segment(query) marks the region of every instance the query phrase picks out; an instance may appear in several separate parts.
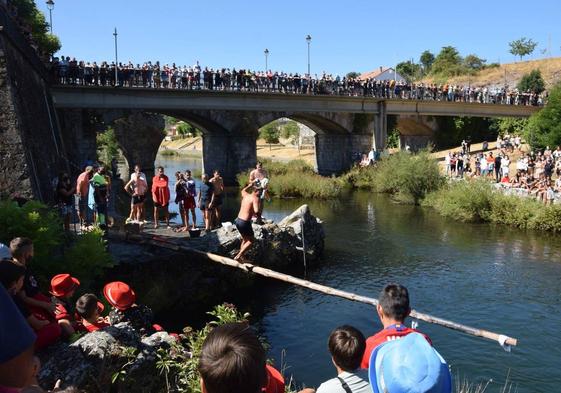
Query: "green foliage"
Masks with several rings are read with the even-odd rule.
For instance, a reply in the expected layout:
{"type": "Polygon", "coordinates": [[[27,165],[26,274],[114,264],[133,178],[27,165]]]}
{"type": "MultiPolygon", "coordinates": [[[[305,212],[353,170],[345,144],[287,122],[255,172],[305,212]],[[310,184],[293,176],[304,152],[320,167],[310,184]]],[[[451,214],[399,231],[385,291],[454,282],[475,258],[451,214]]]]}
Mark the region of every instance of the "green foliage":
{"type": "Polygon", "coordinates": [[[376,192],[387,193],[391,194],[400,201],[418,204],[423,200],[428,193],[438,190],[443,185],[445,180],[440,173],[437,161],[431,157],[427,149],[415,154],[402,151],[382,159],[372,168],[356,169],[343,178],[355,187],[368,188],[376,192]]]}
{"type": "Polygon", "coordinates": [[[47,262],[52,258],[55,251],[63,242],[64,234],[62,223],[56,212],[41,203],[34,201],[29,201],[20,207],[17,203],[9,201],[0,201],[0,242],[7,244],[15,237],[27,237],[33,240],[35,257],[34,258],[38,265],[47,262]]]}
{"type": "Polygon", "coordinates": [[[40,51],[48,54],[52,54],[58,51],[61,46],[59,38],[49,33],[49,26],[45,19],[44,14],[39,11],[34,1],[32,0],[13,0],[12,3],[17,9],[18,18],[22,20],[31,30],[32,36],[40,51]]]}
{"type": "Polygon", "coordinates": [[[497,129],[492,127],[490,119],[475,117],[445,117],[441,116],[436,118],[438,125],[438,130],[435,134],[434,139],[436,147],[440,149],[448,148],[454,146],[458,146],[463,139],[471,139],[474,143],[479,141],[495,139],[497,135],[497,129]]]}
{"type": "Polygon", "coordinates": [[[479,57],[474,54],[471,54],[466,56],[463,60],[463,64],[466,69],[470,72],[475,72],[479,71],[485,67],[486,60],[479,57]]]}
{"type": "Polygon", "coordinates": [[[113,261],[106,249],[106,240],[103,239],[103,231],[97,228],[80,236],[76,240],[64,254],[63,263],[66,272],[80,278],[82,285],[87,288],[99,278],[102,277],[105,270],[113,266],[113,261]]]}
{"type": "Polygon", "coordinates": [[[388,134],[386,148],[398,148],[400,144],[400,133],[398,129],[397,128],[393,128],[388,134]]]}
{"type": "Polygon", "coordinates": [[[267,142],[265,143],[272,144],[279,143],[280,130],[276,122],[272,122],[262,127],[259,131],[259,136],[267,142]]]}
{"type": "Polygon", "coordinates": [[[110,165],[111,161],[118,158],[120,154],[119,151],[119,146],[115,134],[113,127],[108,127],[106,131],[102,133],[98,133],[96,137],[97,146],[97,150],[98,160],[102,162],[106,165],[110,165]]]}
{"type": "Polygon", "coordinates": [[[462,75],[464,72],[462,61],[462,59],[457,49],[451,46],[447,46],[442,48],[440,52],[435,59],[432,65],[431,69],[431,73],[445,77],[455,76],[462,75]]]}
{"type": "Polygon", "coordinates": [[[531,198],[523,198],[512,195],[507,195],[497,190],[487,181],[480,179],[475,181],[468,181],[454,182],[431,194],[425,199],[424,205],[434,207],[441,215],[464,222],[487,222],[507,225],[525,229],[529,229],[553,232],[561,232],[561,205],[545,205],[531,198]]]}
{"type": "Polygon", "coordinates": [[[431,68],[435,60],[435,58],[434,54],[427,50],[426,50],[421,54],[420,58],[420,62],[422,65],[424,74],[428,74],[431,70],[431,68]]]}
{"type": "Polygon", "coordinates": [[[545,83],[542,77],[541,73],[539,69],[535,69],[529,73],[524,75],[520,80],[517,86],[518,90],[522,92],[531,92],[539,94],[545,90],[545,83]]]}
{"type": "Polygon", "coordinates": [[[182,341],[172,345],[170,349],[161,349],[158,351],[157,370],[166,377],[167,391],[197,393],[201,393],[200,386],[200,377],[198,371],[198,365],[201,352],[202,346],[206,338],[213,328],[227,323],[240,322],[247,322],[249,314],[240,314],[232,304],[224,304],[215,307],[213,311],[207,313],[214,317],[214,320],[208,323],[201,330],[196,331],[189,327],[184,329],[183,333],[180,337],[182,341]]]}
{"type": "Polygon", "coordinates": [[[415,63],[410,60],[398,63],[396,67],[397,72],[405,78],[409,82],[413,81],[419,77],[421,73],[421,66],[415,63]]]}
{"type": "Polygon", "coordinates": [[[291,138],[298,137],[300,132],[300,129],[297,122],[290,120],[285,124],[280,127],[280,136],[285,139],[287,139],[291,138]]]}
{"type": "Polygon", "coordinates": [[[35,273],[42,283],[48,282],[53,275],[60,273],[61,267],[64,267],[64,271],[73,274],[79,278],[83,287],[87,288],[88,284],[100,276],[104,269],[112,265],[112,261],[106,250],[101,231],[96,230],[70,240],[75,241],[66,242],[62,223],[55,211],[38,202],[30,201],[20,207],[15,203],[8,201],[0,201],[0,242],[7,244],[15,237],[27,237],[33,240],[35,254],[33,262],[35,273]]]}
{"type": "Polygon", "coordinates": [[[549,93],[548,101],[545,107],[531,116],[528,122],[528,125],[524,134],[525,138],[533,148],[543,148],[547,146],[554,146],[561,145],[561,84],[557,84],[549,93]]]}
{"type": "Polygon", "coordinates": [[[510,48],[509,52],[515,56],[519,56],[521,61],[524,56],[529,55],[534,51],[538,43],[532,40],[533,39],[528,39],[524,37],[513,41],[509,43],[510,48]]]}
{"type": "Polygon", "coordinates": [[[163,150],[158,153],[162,156],[177,156],[180,154],[177,151],[173,150],[163,150]]]}
{"type": "Polygon", "coordinates": [[[507,134],[512,135],[522,135],[524,132],[528,124],[528,119],[522,118],[514,118],[509,117],[505,118],[496,118],[491,120],[490,128],[493,130],[499,132],[497,133],[503,136],[507,134]]]}
{"type": "Polygon", "coordinates": [[[347,79],[357,79],[360,75],[360,73],[358,72],[352,71],[347,73],[346,76],[347,79]]]}
{"type": "MultiPolygon", "coordinates": [[[[268,186],[269,194],[273,197],[285,198],[296,197],[330,199],[339,196],[343,189],[344,183],[340,180],[336,178],[330,178],[321,176],[315,173],[313,168],[303,160],[294,160],[287,163],[275,162],[267,161],[263,162],[263,166],[268,172],[271,179],[268,186]]],[[[237,180],[240,187],[245,186],[248,182],[250,170],[237,174],[237,180]]]]}
{"type": "Polygon", "coordinates": [[[195,137],[203,134],[200,130],[189,123],[182,121],[180,121],[176,123],[176,129],[177,133],[183,137],[188,137],[190,136],[195,137]]]}

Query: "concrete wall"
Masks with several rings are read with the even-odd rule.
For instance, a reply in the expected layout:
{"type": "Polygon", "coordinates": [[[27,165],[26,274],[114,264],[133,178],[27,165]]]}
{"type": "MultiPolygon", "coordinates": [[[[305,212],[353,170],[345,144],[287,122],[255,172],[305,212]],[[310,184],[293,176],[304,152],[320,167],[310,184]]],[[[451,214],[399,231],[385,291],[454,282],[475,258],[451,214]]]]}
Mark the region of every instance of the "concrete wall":
{"type": "Polygon", "coordinates": [[[48,202],[53,201],[53,192],[52,181],[60,171],[69,169],[65,157],[65,147],[57,126],[55,113],[47,86],[45,69],[33,50],[22,37],[10,17],[0,7],[0,166],[0,198],[19,196],[26,198],[35,198],[48,202]]]}

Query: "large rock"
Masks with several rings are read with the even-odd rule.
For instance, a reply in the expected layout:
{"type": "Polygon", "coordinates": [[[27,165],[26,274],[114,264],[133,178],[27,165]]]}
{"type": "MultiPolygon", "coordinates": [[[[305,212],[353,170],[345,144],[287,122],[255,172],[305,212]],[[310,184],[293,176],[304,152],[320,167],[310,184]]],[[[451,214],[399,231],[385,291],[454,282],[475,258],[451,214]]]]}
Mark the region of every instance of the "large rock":
{"type": "Polygon", "coordinates": [[[73,386],[88,392],[106,392],[110,391],[111,386],[117,384],[119,392],[159,392],[166,383],[156,370],[156,353],[159,348],[168,347],[175,339],[165,332],[159,332],[143,338],[126,323],[121,323],[96,332],[88,333],[70,345],[62,342],[41,355],[43,359],[43,365],[39,374],[39,380],[42,386],[49,387],[54,386],[56,380],[61,379],[64,386],[73,386]],[[118,380],[112,385],[113,376],[122,371],[127,383],[123,383],[118,380]]]}
{"type": "MultiPolygon", "coordinates": [[[[303,205],[278,223],[269,222],[263,225],[252,224],[256,240],[246,255],[246,259],[252,263],[276,270],[284,270],[303,265],[304,261],[304,250],[307,265],[312,265],[318,261],[323,251],[324,245],[324,232],[321,220],[312,215],[308,206],[303,205]]],[[[233,257],[238,252],[241,241],[241,237],[235,226],[227,224],[210,234],[209,251],[233,257]]]]}

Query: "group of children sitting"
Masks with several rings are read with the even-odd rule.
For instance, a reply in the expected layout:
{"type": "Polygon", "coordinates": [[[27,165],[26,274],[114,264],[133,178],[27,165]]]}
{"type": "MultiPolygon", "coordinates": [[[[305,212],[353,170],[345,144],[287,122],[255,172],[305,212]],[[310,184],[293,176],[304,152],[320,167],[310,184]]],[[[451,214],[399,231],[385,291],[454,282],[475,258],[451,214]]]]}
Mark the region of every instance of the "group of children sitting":
{"type": "Polygon", "coordinates": [[[19,237],[11,240],[9,248],[3,245],[0,246],[0,282],[36,335],[35,350],[41,350],[57,342],[62,338],[68,338],[77,333],[92,332],[122,322],[128,322],[142,334],[148,334],[162,328],[152,324],[153,314],[149,307],[135,304],[136,296],[132,288],[125,283],[117,281],[106,284],[102,291],[106,300],[111,305],[111,309],[106,317],[101,317],[105,307],[94,294],[86,293],[74,301],[76,291],[80,285],[80,280],[66,273],[58,274],[51,279],[48,295],[42,292],[32,270],[31,261],[34,251],[31,239],[19,237]]]}
{"type": "MultiPolygon", "coordinates": [[[[106,317],[101,317],[104,307],[94,294],[81,295],[73,304],[73,299],[80,282],[69,274],[58,274],[51,279],[50,298],[41,292],[31,269],[30,262],[33,255],[33,243],[28,238],[15,238],[8,247],[0,245],[0,280],[5,289],[0,288],[0,298],[9,293],[18,311],[14,311],[26,327],[18,326],[16,337],[11,337],[10,330],[15,321],[3,304],[0,319],[0,342],[4,347],[0,352],[0,392],[20,392],[3,388],[16,377],[2,370],[6,367],[17,367],[18,358],[4,354],[26,337],[26,330],[30,330],[28,344],[36,350],[47,347],[63,337],[68,337],[77,332],[92,332],[120,322],[128,322],[144,336],[162,329],[153,323],[153,313],[148,307],[136,304],[136,295],[130,286],[122,282],[111,282],[104,286],[103,295],[112,308],[106,317]]],[[[328,347],[337,376],[321,384],[317,389],[305,388],[298,393],[402,393],[406,392],[451,393],[452,385],[449,368],[426,335],[404,325],[410,311],[408,289],[398,284],[388,284],[381,292],[377,312],[384,329],[367,339],[357,328],[347,325],[336,328],[329,336],[328,347]]],[[[199,361],[202,393],[284,393],[285,383],[280,372],[266,363],[266,352],[258,337],[247,323],[231,323],[214,328],[204,341],[199,361]]]]}

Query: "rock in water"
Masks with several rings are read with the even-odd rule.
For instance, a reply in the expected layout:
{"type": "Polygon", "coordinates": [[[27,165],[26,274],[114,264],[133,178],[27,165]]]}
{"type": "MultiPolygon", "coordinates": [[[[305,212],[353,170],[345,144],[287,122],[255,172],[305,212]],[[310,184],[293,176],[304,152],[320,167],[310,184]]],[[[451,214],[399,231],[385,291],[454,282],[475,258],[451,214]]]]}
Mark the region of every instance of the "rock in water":
{"type": "MultiPolygon", "coordinates": [[[[283,270],[303,265],[303,245],[306,253],[306,263],[311,266],[318,261],[324,249],[324,232],[321,220],[312,215],[307,205],[303,205],[277,224],[272,222],[262,225],[252,224],[256,240],[244,258],[255,264],[277,270],[283,270]]],[[[206,236],[210,238],[208,251],[233,257],[239,249],[241,238],[234,225],[226,225],[206,236]]]]}
{"type": "Polygon", "coordinates": [[[109,392],[111,387],[113,376],[123,370],[126,374],[126,386],[119,386],[118,392],[151,392],[160,391],[165,382],[156,370],[156,353],[159,348],[168,347],[175,339],[166,332],[157,332],[150,336],[142,338],[128,323],[121,323],[101,330],[86,334],[72,344],[60,343],[41,355],[43,362],[38,378],[42,386],[54,386],[56,380],[61,379],[64,386],[72,386],[88,392],[109,392]]]}

